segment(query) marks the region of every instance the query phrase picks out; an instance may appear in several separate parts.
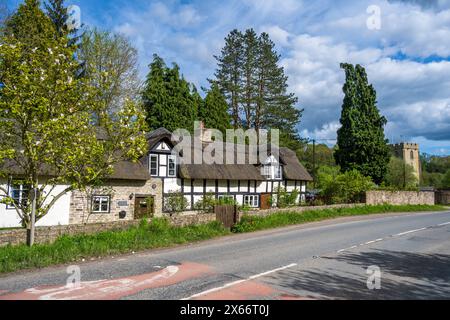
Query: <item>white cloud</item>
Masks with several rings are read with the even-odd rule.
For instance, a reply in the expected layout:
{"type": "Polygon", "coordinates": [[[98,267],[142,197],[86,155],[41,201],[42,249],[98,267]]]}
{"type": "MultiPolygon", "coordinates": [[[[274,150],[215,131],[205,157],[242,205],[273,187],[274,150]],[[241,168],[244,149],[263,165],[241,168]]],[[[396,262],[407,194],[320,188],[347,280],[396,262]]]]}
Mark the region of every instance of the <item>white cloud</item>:
{"type": "Polygon", "coordinates": [[[449,106],[450,62],[441,59],[435,62],[424,63],[419,60],[432,56],[447,58],[450,54],[450,0],[434,0],[430,2],[415,0],[401,1],[373,0],[354,1],[338,0],[299,1],[295,0],[279,1],[234,0],[225,2],[194,0],[186,5],[174,0],[151,2],[140,0],[139,10],[131,3],[125,7],[112,20],[114,29],[131,37],[140,51],[143,76],[154,52],[158,53],[169,63],[176,60],[188,80],[195,81],[198,87],[207,85],[206,79],[212,77],[216,66],[213,56],[219,54],[224,38],[230,30],[236,28],[241,30],[252,27],[259,32],[268,32],[282,55],[282,63],[289,77],[290,90],[299,96],[299,107],[305,108],[303,121],[299,128],[302,133],[324,139],[333,138],[337,129],[343,96],[342,89],[344,74],[338,65],[342,62],[359,63],[366,67],[369,79],[377,91],[379,109],[390,121],[386,131],[388,137],[394,136],[425,137],[424,143],[437,139],[445,141],[439,149],[450,149],[449,106]],[[381,7],[381,30],[370,30],[366,27],[367,7],[373,4],[381,7]],[[399,60],[393,59],[400,51],[405,55],[399,60]]]}

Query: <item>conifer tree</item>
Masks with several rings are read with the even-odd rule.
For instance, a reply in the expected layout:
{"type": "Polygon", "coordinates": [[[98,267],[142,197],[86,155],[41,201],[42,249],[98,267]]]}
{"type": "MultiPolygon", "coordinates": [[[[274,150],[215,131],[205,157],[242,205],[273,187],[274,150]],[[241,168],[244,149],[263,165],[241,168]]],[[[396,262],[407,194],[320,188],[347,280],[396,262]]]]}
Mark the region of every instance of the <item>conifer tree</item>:
{"type": "Polygon", "coordinates": [[[202,120],[207,128],[212,128],[217,129],[224,133],[225,133],[227,129],[231,128],[231,121],[230,117],[228,113],[228,106],[226,101],[217,84],[213,83],[204,100],[199,110],[199,119],[202,120]]]}
{"type": "Polygon", "coordinates": [[[242,108],[240,103],[242,99],[243,84],[242,75],[242,65],[244,57],[243,42],[243,34],[235,28],[225,39],[225,46],[222,48],[220,56],[215,56],[218,63],[218,67],[215,73],[216,80],[229,105],[229,110],[234,128],[241,127],[241,115],[240,115],[242,108]]]}
{"type": "Polygon", "coordinates": [[[194,87],[180,75],[179,67],[175,64],[169,69],[161,57],[154,55],[153,61],[150,65],[150,70],[147,76],[142,95],[145,109],[147,113],[147,123],[151,129],[156,129],[160,127],[164,127],[170,131],[183,128],[193,132],[194,126],[194,121],[197,120],[198,111],[199,97],[194,87]]]}
{"type": "Polygon", "coordinates": [[[386,174],[388,164],[390,160],[390,152],[387,141],[384,134],[384,127],[387,122],[386,118],[380,114],[376,104],[376,92],[372,85],[369,84],[365,70],[362,66],[343,63],[340,67],[345,70],[346,80],[343,89],[345,95],[343,103],[340,121],[342,126],[338,131],[337,144],[337,148],[335,154],[336,163],[345,171],[356,169],[364,175],[371,177],[375,183],[380,184],[383,180],[386,174]]]}
{"type": "Polygon", "coordinates": [[[229,110],[234,127],[254,128],[257,132],[261,129],[280,129],[283,145],[298,147],[300,140],[296,127],[299,123],[302,115],[302,110],[296,107],[298,100],[293,93],[288,92],[287,78],[282,67],[280,67],[280,57],[275,49],[275,45],[266,32],[258,36],[253,29],[248,29],[244,34],[237,30],[233,30],[225,39],[225,44],[220,56],[215,57],[218,62],[218,66],[215,75],[215,79],[229,106],[229,110]]]}

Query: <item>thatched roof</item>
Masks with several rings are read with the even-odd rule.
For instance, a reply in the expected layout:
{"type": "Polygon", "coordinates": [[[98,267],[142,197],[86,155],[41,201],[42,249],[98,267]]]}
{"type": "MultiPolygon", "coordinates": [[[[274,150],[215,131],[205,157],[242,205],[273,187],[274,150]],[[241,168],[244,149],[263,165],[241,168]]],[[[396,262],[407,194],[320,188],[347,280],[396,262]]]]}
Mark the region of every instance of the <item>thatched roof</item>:
{"type": "Polygon", "coordinates": [[[181,164],[180,166],[179,173],[180,177],[186,179],[228,180],[255,180],[260,181],[265,179],[261,176],[260,171],[256,166],[247,164],[239,165],[222,165],[214,164],[210,165],[202,164],[201,165],[191,164],[192,165],[181,164]]]}
{"type": "MultiPolygon", "coordinates": [[[[180,164],[178,174],[180,178],[189,179],[228,180],[251,180],[262,181],[266,179],[261,175],[260,163],[257,161],[249,165],[249,150],[247,145],[245,148],[239,148],[237,144],[224,143],[224,159],[226,159],[226,149],[234,150],[235,162],[240,154],[247,164],[215,164],[211,165],[205,164],[180,164]]],[[[274,154],[279,153],[279,160],[283,167],[284,178],[288,180],[295,180],[312,181],[313,179],[297,158],[295,152],[287,148],[277,148],[269,145],[268,150],[274,154]]],[[[114,167],[114,172],[110,178],[120,180],[132,180],[145,181],[151,179],[148,168],[148,154],[135,163],[128,161],[124,161],[117,163],[114,167]]],[[[165,140],[170,142],[172,133],[164,128],[160,128],[147,134],[148,145],[150,151],[160,140],[165,140]]],[[[12,161],[4,164],[3,169],[13,175],[21,175],[20,169],[12,161]]],[[[192,145],[191,153],[197,148],[201,153],[208,144],[192,145]]],[[[51,170],[45,170],[45,175],[52,175],[51,170]]]]}
{"type": "Polygon", "coordinates": [[[294,180],[313,181],[313,178],[299,161],[297,157],[295,152],[287,148],[280,148],[280,159],[282,159],[285,164],[283,167],[284,178],[290,180],[294,180]]]}
{"type": "MultiPolygon", "coordinates": [[[[114,165],[113,173],[108,179],[123,180],[129,180],[146,181],[151,178],[147,168],[141,162],[121,161],[114,165]]],[[[9,160],[3,163],[2,167],[2,171],[10,175],[19,177],[25,175],[23,170],[15,161],[9,160]]],[[[42,176],[51,177],[56,175],[56,171],[48,166],[43,166],[40,170],[40,175],[42,176]]]]}

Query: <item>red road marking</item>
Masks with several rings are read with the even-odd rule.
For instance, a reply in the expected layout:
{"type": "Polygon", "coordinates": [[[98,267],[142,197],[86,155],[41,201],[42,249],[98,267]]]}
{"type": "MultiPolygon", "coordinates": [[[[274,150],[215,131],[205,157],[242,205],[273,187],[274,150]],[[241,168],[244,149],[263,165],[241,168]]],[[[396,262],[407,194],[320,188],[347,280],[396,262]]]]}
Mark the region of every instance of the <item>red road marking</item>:
{"type": "Polygon", "coordinates": [[[224,289],[197,297],[193,300],[255,300],[263,298],[266,299],[274,299],[272,300],[282,299],[282,300],[290,298],[303,299],[302,297],[298,297],[290,295],[285,292],[276,289],[266,284],[252,280],[249,280],[224,289]]]}
{"type": "Polygon", "coordinates": [[[0,300],[112,300],[131,295],[147,289],[155,288],[172,285],[189,279],[199,277],[213,273],[212,267],[205,265],[187,262],[176,266],[170,266],[160,271],[128,277],[109,280],[104,280],[81,282],[80,286],[67,287],[69,286],[46,286],[28,289],[22,292],[0,296],[0,300]]]}

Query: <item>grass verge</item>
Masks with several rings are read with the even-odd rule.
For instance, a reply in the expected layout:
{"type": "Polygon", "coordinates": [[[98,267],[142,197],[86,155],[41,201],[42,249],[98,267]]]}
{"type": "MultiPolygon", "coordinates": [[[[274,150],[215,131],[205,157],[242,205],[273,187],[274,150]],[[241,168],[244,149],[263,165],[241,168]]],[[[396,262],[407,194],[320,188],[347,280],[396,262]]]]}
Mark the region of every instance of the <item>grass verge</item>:
{"type": "MultiPolygon", "coordinates": [[[[31,248],[24,245],[14,246],[8,246],[0,248],[0,273],[12,272],[23,269],[40,268],[57,264],[69,263],[85,259],[102,257],[147,249],[167,247],[175,245],[204,240],[230,234],[230,232],[217,222],[201,225],[181,227],[170,226],[166,219],[154,219],[150,224],[143,220],[139,226],[121,231],[109,231],[91,235],[63,236],[53,243],[36,245],[31,248]]],[[[232,232],[237,233],[249,232],[340,217],[345,216],[363,215],[393,212],[436,211],[445,210],[445,207],[437,206],[399,206],[384,205],[380,206],[367,206],[352,208],[346,208],[305,211],[301,213],[285,212],[271,215],[266,217],[244,216],[239,224],[234,227],[232,232]]]]}
{"type": "Polygon", "coordinates": [[[365,206],[350,208],[336,208],[320,210],[310,210],[299,213],[293,212],[284,212],[264,217],[253,216],[247,215],[242,217],[241,222],[234,226],[232,231],[235,233],[239,233],[250,232],[267,229],[291,225],[301,224],[311,222],[347,216],[356,216],[385,213],[405,212],[428,211],[437,211],[446,210],[446,208],[442,206],[426,205],[400,205],[396,206],[392,205],[378,205],[374,206],[365,206]]]}

